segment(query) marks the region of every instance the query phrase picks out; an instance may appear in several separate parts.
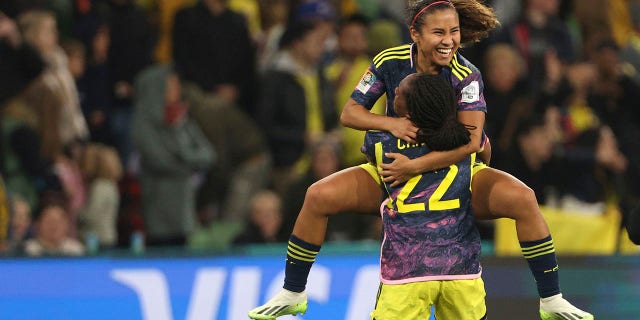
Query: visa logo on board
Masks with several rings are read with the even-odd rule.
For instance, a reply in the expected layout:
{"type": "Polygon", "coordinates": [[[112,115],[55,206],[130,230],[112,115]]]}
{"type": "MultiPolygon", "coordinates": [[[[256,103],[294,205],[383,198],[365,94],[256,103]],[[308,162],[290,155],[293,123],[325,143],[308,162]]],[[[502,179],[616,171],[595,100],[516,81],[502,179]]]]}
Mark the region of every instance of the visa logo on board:
{"type": "MultiPolygon", "coordinates": [[[[265,290],[261,293],[262,271],[260,267],[244,266],[229,268],[220,267],[196,269],[194,281],[185,316],[180,318],[187,320],[201,320],[222,319],[220,313],[223,301],[227,300],[226,312],[228,320],[246,319],[249,310],[262,303],[275,294],[283,286],[284,270],[270,280],[265,290]],[[228,281],[228,292],[223,291],[228,281]]],[[[155,320],[174,320],[171,299],[171,294],[166,275],[158,269],[113,269],[109,276],[117,282],[133,290],[138,297],[142,319],[155,320]]],[[[353,280],[344,319],[349,320],[367,320],[374,306],[379,282],[379,265],[364,265],[357,270],[353,280]]],[[[307,291],[310,302],[326,304],[332,299],[331,286],[332,270],[321,265],[314,265],[310,274],[307,291]]],[[[321,319],[322,310],[315,309],[310,305],[305,318],[311,318],[317,313],[321,319]]],[[[294,317],[282,317],[281,319],[294,319],[294,317]]]]}

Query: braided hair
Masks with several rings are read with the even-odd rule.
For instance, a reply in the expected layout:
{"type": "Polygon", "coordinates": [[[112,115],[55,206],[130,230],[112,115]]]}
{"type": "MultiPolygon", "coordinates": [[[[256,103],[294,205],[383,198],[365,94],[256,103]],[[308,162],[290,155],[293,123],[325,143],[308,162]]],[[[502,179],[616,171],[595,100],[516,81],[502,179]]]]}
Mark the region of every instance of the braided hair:
{"type": "Polygon", "coordinates": [[[409,118],[419,129],[417,136],[417,141],[426,143],[429,148],[436,151],[440,151],[451,150],[464,145],[470,142],[470,134],[466,126],[457,120],[457,105],[453,89],[449,83],[438,75],[423,73],[416,73],[408,84],[408,89],[406,95],[406,102],[409,118]]]}
{"type": "Polygon", "coordinates": [[[477,42],[489,35],[489,32],[498,26],[499,22],[493,9],[485,5],[480,0],[409,0],[407,8],[407,22],[409,27],[413,27],[419,32],[424,24],[424,17],[427,13],[448,8],[454,8],[457,12],[459,17],[461,37],[461,43],[477,42]]]}

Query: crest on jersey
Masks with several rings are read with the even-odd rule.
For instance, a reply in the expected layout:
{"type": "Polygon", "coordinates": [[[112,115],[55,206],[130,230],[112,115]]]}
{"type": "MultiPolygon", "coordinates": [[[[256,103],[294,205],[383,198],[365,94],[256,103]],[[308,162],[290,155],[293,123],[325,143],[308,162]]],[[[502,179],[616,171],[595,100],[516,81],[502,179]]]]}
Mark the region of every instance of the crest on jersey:
{"type": "Polygon", "coordinates": [[[461,102],[466,103],[472,103],[478,101],[480,93],[478,81],[473,81],[461,90],[461,102]]]}
{"type": "Polygon", "coordinates": [[[368,69],[362,77],[356,88],[358,90],[364,94],[366,94],[371,87],[374,82],[375,82],[376,78],[374,74],[369,70],[368,69]]]}

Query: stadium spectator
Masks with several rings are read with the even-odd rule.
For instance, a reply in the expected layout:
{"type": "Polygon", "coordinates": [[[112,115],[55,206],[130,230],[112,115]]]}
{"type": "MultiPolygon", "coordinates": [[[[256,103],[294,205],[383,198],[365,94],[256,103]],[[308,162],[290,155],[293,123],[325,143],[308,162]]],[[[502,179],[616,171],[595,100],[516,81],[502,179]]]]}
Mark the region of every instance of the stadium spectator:
{"type": "MultiPolygon", "coordinates": [[[[326,66],[326,76],[335,91],[335,96],[334,100],[337,114],[341,113],[344,105],[344,101],[348,100],[353,90],[353,83],[357,83],[362,75],[361,70],[365,69],[370,63],[370,58],[368,55],[368,19],[362,15],[352,15],[343,19],[339,24],[338,29],[338,49],[336,57],[326,66]]],[[[342,126],[341,131],[342,149],[340,163],[343,167],[353,166],[361,163],[366,160],[360,150],[365,132],[342,126]]],[[[371,111],[383,115],[385,106],[383,100],[379,100],[371,111]]]]}
{"type": "Polygon", "coordinates": [[[41,73],[44,68],[44,63],[38,52],[26,42],[23,40],[14,20],[10,18],[0,11],[0,107],[4,105],[6,101],[16,95],[41,73]]]}
{"type": "Polygon", "coordinates": [[[338,127],[333,93],[324,75],[320,64],[327,35],[321,24],[301,22],[288,26],[280,41],[281,50],[273,65],[262,76],[260,86],[261,90],[258,107],[260,124],[267,137],[267,142],[274,159],[273,181],[276,191],[282,194],[290,184],[299,178],[307,169],[309,164],[308,147],[338,127]]]}
{"type": "Polygon", "coordinates": [[[232,105],[214,94],[200,89],[200,87],[192,83],[183,83],[183,90],[185,97],[190,105],[190,114],[198,125],[218,155],[217,159],[209,169],[205,178],[197,193],[197,206],[200,222],[206,225],[214,220],[229,222],[233,221],[243,223],[247,220],[249,212],[249,204],[247,200],[260,190],[266,188],[270,181],[271,165],[270,151],[266,145],[263,133],[253,119],[236,105],[232,105]]]}
{"type": "Polygon", "coordinates": [[[158,40],[154,52],[155,61],[158,63],[169,63],[172,59],[172,30],[173,28],[175,15],[177,11],[186,6],[193,4],[195,0],[153,1],[151,1],[155,7],[153,8],[154,12],[157,16],[158,24],[157,22],[158,40]]]}
{"type": "Polygon", "coordinates": [[[41,152],[42,134],[55,135],[55,132],[39,132],[42,128],[37,111],[25,102],[24,95],[21,94],[7,103],[3,107],[1,120],[2,128],[2,173],[6,189],[9,193],[18,195],[28,202],[31,207],[35,208],[38,204],[40,194],[43,190],[46,176],[50,175],[50,169],[51,159],[46,159],[41,152]]]}
{"type": "Polygon", "coordinates": [[[30,239],[25,242],[25,253],[29,256],[79,256],[84,254],[85,250],[84,246],[77,240],[68,235],[70,221],[68,219],[68,215],[64,206],[57,202],[44,203],[40,209],[36,212],[35,231],[34,238],[30,239]]]}
{"type": "Polygon", "coordinates": [[[627,170],[628,161],[626,156],[621,152],[616,132],[627,135],[619,126],[627,121],[617,103],[625,99],[622,88],[617,82],[620,78],[617,60],[615,56],[615,44],[611,41],[602,41],[602,38],[592,37],[589,51],[585,52],[590,60],[575,64],[566,69],[565,81],[569,89],[562,105],[563,141],[560,160],[565,168],[561,173],[565,175],[558,204],[561,208],[580,212],[598,214],[603,213],[606,205],[613,204],[610,200],[621,197],[621,190],[614,181],[620,180],[621,174],[627,170]],[[606,195],[616,195],[611,197],[606,195]]]}
{"type": "Polygon", "coordinates": [[[53,171],[60,182],[64,196],[66,200],[66,211],[69,215],[69,235],[72,237],[77,237],[77,219],[79,212],[85,205],[87,198],[87,190],[80,166],[80,160],[85,148],[85,143],[77,141],[66,146],[64,152],[59,154],[56,158],[53,164],[53,171]]]}
{"type": "Polygon", "coordinates": [[[196,224],[195,199],[196,186],[192,178],[210,166],[213,160],[214,152],[208,141],[192,118],[188,115],[188,104],[183,100],[181,85],[178,76],[169,65],[155,65],[142,72],[136,81],[136,97],[132,136],[134,144],[140,155],[141,207],[144,220],[147,243],[152,246],[182,246],[186,243],[196,224]]]}
{"type": "Polygon", "coordinates": [[[605,126],[598,126],[581,131],[565,148],[562,163],[563,183],[561,187],[562,192],[559,205],[563,209],[586,214],[600,215],[605,212],[606,205],[611,204],[610,200],[619,196],[615,187],[615,175],[623,174],[626,169],[628,161],[624,155],[619,150],[616,138],[610,128],[605,126]]]}
{"type": "MultiPolygon", "coordinates": [[[[76,39],[70,38],[72,39],[66,39],[61,42],[61,47],[64,51],[67,57],[67,64],[69,71],[73,77],[76,81],[80,77],[85,73],[86,65],[86,48],[83,43],[76,39]]],[[[83,94],[80,94],[81,97],[81,99],[83,94]]],[[[79,93],[80,91],[78,87],[79,93]]],[[[81,104],[82,107],[82,101],[81,104]]]]}
{"type": "Polygon", "coordinates": [[[175,15],[172,39],[173,60],[177,69],[183,75],[185,80],[199,85],[202,90],[214,93],[231,105],[239,105],[251,114],[253,110],[255,87],[256,62],[254,45],[250,35],[245,17],[229,9],[225,0],[200,0],[194,5],[180,9],[175,15]]]}
{"type": "Polygon", "coordinates": [[[13,194],[9,197],[8,201],[10,218],[9,221],[8,238],[4,248],[0,248],[0,251],[4,251],[9,255],[17,255],[24,251],[24,245],[26,240],[32,236],[32,208],[27,201],[18,195],[13,194]]]}
{"type": "MultiPolygon", "coordinates": [[[[18,24],[23,35],[24,40],[35,48],[46,63],[46,68],[38,78],[30,83],[24,91],[12,101],[7,109],[9,116],[3,120],[4,130],[3,134],[8,146],[5,150],[6,170],[10,189],[23,196],[33,207],[37,207],[42,195],[50,190],[62,190],[62,178],[60,168],[66,168],[64,152],[72,149],[72,145],[80,140],[86,139],[88,131],[78,103],[78,94],[72,77],[68,68],[66,56],[58,44],[58,38],[55,18],[51,12],[37,10],[24,12],[18,19],[18,24]]],[[[83,201],[82,189],[78,187],[78,192],[71,192],[73,208],[68,211],[72,216],[83,201]]],[[[71,231],[75,230],[75,226],[71,225],[71,231]]]]}
{"type": "Polygon", "coordinates": [[[86,122],[81,112],[79,102],[78,93],[73,79],[68,68],[66,55],[59,45],[55,17],[51,12],[43,11],[29,11],[22,14],[18,19],[18,24],[26,41],[36,48],[46,62],[46,68],[43,74],[27,88],[24,98],[25,103],[38,114],[38,123],[42,141],[43,155],[47,160],[53,161],[63,150],[69,144],[76,141],[87,139],[89,134],[86,122]]]}
{"type": "Polygon", "coordinates": [[[108,144],[114,144],[109,126],[110,116],[113,112],[113,97],[111,93],[109,61],[110,33],[108,25],[100,19],[86,19],[82,26],[82,32],[79,32],[79,39],[68,39],[63,42],[63,47],[69,57],[69,66],[83,64],[83,68],[75,67],[76,71],[72,72],[76,81],[80,97],[81,108],[89,127],[91,141],[108,144]],[[82,56],[79,55],[82,50],[82,56]]]}
{"type": "Polygon", "coordinates": [[[484,56],[485,98],[492,111],[486,118],[485,131],[492,140],[492,165],[501,169],[500,165],[501,159],[512,146],[514,139],[515,128],[519,121],[533,111],[533,97],[529,96],[524,78],[526,72],[524,63],[514,47],[508,44],[501,43],[488,46],[484,56]]]}
{"type": "Polygon", "coordinates": [[[257,40],[257,60],[259,73],[263,73],[272,63],[279,49],[279,41],[285,30],[290,12],[290,0],[268,0],[260,2],[262,3],[263,20],[263,29],[257,40]]]}
{"type": "Polygon", "coordinates": [[[556,169],[551,161],[555,145],[552,137],[550,137],[550,131],[544,117],[538,114],[534,114],[519,120],[519,122],[515,127],[513,142],[514,146],[508,150],[504,157],[494,162],[495,166],[513,175],[523,182],[535,192],[539,204],[546,204],[547,195],[553,188],[558,186],[558,182],[553,179],[559,179],[559,172],[551,170],[556,169]]]}
{"type": "Polygon", "coordinates": [[[617,188],[623,210],[630,210],[635,202],[639,199],[640,191],[640,142],[638,138],[640,134],[640,111],[634,106],[640,99],[640,84],[633,80],[634,73],[629,65],[623,63],[619,58],[619,48],[613,40],[609,38],[599,40],[592,53],[592,59],[596,68],[596,76],[588,91],[587,100],[600,120],[606,125],[610,127],[619,147],[620,151],[628,161],[628,165],[622,176],[619,170],[609,171],[609,174],[619,173],[613,180],[621,182],[617,188]]]}
{"type": "Polygon", "coordinates": [[[537,93],[541,91],[546,72],[545,60],[556,55],[562,64],[574,63],[576,56],[573,46],[574,42],[567,26],[558,16],[560,0],[526,0],[523,5],[520,16],[510,24],[504,26],[493,35],[491,41],[510,43],[516,48],[524,61],[527,69],[527,84],[530,91],[537,93]]]}
{"type": "Polygon", "coordinates": [[[109,115],[109,125],[111,137],[123,163],[123,168],[128,168],[129,159],[133,148],[130,137],[132,116],[134,111],[133,101],[134,91],[133,83],[135,78],[141,71],[152,63],[152,55],[155,36],[155,32],[151,27],[146,12],[132,0],[108,0],[106,20],[109,26],[110,36],[108,63],[110,83],[110,90],[113,106],[109,115]]]}
{"type": "Polygon", "coordinates": [[[293,0],[291,3],[291,9],[289,12],[288,26],[300,23],[310,23],[316,25],[324,35],[325,40],[321,45],[323,49],[323,57],[322,62],[324,62],[335,53],[337,42],[335,31],[335,26],[337,17],[334,2],[327,0],[293,0]]]}
{"type": "Polygon", "coordinates": [[[85,239],[91,234],[96,236],[101,248],[115,247],[117,241],[116,224],[120,202],[120,196],[118,188],[118,183],[123,173],[121,162],[116,150],[112,147],[100,144],[91,143],[86,146],[80,160],[82,173],[87,186],[87,200],[85,205],[80,211],[78,217],[78,226],[80,238],[85,239]]]}
{"type": "Polygon", "coordinates": [[[282,200],[278,194],[272,191],[264,190],[255,194],[249,199],[250,207],[250,213],[244,231],[235,238],[234,245],[282,242],[286,240],[278,237],[279,232],[282,226],[282,200]]]}

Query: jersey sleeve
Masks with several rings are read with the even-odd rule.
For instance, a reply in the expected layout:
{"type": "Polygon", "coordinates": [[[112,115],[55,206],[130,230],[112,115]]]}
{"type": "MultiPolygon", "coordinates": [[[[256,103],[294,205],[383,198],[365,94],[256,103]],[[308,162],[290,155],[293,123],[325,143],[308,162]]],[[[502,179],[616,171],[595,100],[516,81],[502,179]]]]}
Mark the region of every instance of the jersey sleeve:
{"type": "Polygon", "coordinates": [[[386,86],[384,81],[383,74],[373,63],[364,73],[350,97],[359,104],[370,110],[372,109],[374,105],[381,96],[386,93],[386,86]]]}
{"type": "Polygon", "coordinates": [[[484,85],[481,74],[477,69],[463,79],[457,84],[455,89],[458,106],[458,111],[478,111],[487,112],[487,108],[483,92],[484,88],[484,85]]]}

